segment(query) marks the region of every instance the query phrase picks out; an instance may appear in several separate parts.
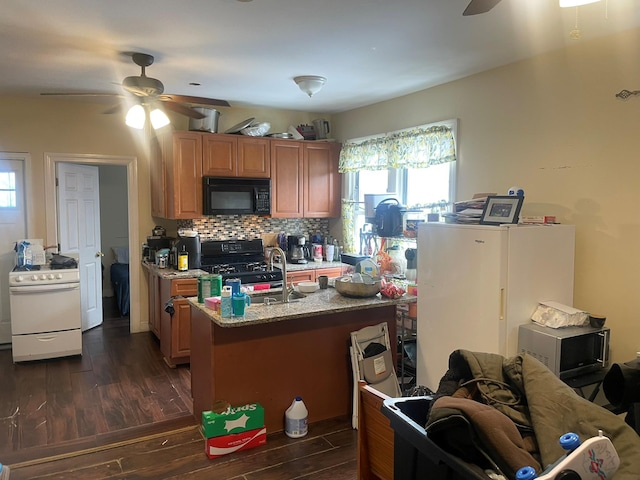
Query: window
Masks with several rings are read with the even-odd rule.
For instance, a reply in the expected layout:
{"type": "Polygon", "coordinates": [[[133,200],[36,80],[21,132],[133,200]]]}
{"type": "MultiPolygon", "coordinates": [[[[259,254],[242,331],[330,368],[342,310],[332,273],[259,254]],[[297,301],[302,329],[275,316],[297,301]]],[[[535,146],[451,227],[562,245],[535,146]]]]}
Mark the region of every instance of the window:
{"type": "Polygon", "coordinates": [[[440,213],[450,210],[454,197],[456,165],[455,148],[455,120],[434,125],[428,125],[389,134],[372,137],[360,143],[356,141],[348,145],[345,162],[351,160],[350,164],[344,166],[341,154],[341,167],[346,176],[345,202],[343,202],[343,219],[345,251],[367,254],[360,251],[363,243],[361,236],[362,229],[367,231],[364,207],[365,194],[376,194],[393,193],[408,210],[407,218],[426,219],[427,213],[440,213]]]}
{"type": "Polygon", "coordinates": [[[0,208],[17,208],[16,191],[16,177],[15,172],[0,172],[0,208]]]}

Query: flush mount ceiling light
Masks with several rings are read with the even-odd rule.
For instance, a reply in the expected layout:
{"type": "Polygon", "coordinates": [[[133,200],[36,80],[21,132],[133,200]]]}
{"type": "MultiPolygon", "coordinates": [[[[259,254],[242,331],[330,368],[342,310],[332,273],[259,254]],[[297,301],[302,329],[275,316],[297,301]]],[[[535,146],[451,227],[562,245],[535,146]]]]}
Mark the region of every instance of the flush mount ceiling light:
{"type": "Polygon", "coordinates": [[[294,77],[294,80],[300,89],[302,91],[311,97],[319,91],[320,91],[326,81],[326,77],[310,75],[308,76],[300,76],[294,77]]]}
{"type": "Polygon", "coordinates": [[[601,1],[599,0],[559,0],[559,6],[563,8],[574,7],[580,6],[601,1]]]}
{"type": "MultiPolygon", "coordinates": [[[[129,127],[137,129],[143,129],[146,121],[146,113],[145,108],[141,105],[138,104],[131,107],[128,111],[125,118],[125,122],[129,127]]],[[[170,120],[166,114],[159,108],[154,108],[149,114],[151,123],[154,129],[159,129],[170,124],[170,120]]]]}

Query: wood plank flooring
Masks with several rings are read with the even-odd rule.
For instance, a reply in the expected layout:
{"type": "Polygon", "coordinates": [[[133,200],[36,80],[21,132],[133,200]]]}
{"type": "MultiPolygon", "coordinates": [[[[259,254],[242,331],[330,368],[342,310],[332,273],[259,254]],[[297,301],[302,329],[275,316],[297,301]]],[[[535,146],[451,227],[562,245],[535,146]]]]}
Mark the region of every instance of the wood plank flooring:
{"type": "Polygon", "coordinates": [[[309,435],[300,439],[290,439],[281,432],[269,434],[266,446],[211,460],[204,454],[204,441],[191,412],[189,365],[170,369],[162,359],[157,341],[151,333],[129,334],[128,319],[119,317],[115,306],[105,301],[105,320],[103,325],[83,334],[83,356],[79,357],[13,364],[10,350],[0,350],[0,462],[11,466],[11,480],[56,478],[75,479],[225,479],[252,480],[269,479],[350,480],[356,478],[356,431],[351,429],[349,418],[331,420],[311,425],[309,435]]]}
{"type": "Polygon", "coordinates": [[[0,462],[7,463],[7,458],[19,453],[21,458],[29,455],[29,449],[34,452],[66,442],[76,442],[97,436],[171,420],[191,417],[190,374],[188,366],[170,369],[162,359],[157,340],[150,332],[129,334],[129,319],[120,317],[109,299],[105,299],[105,311],[103,325],[83,333],[83,355],[49,360],[13,363],[11,350],[0,350],[0,462]]]}

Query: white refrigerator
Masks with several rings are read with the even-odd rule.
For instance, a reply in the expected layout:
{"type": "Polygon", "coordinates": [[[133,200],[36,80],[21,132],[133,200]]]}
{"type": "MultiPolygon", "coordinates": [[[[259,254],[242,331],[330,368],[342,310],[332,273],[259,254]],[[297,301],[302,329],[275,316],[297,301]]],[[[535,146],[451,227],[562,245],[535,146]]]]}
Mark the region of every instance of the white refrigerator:
{"type": "Polygon", "coordinates": [[[499,354],[509,357],[517,354],[518,325],[528,322],[540,301],[553,300],[573,307],[575,226],[569,225],[509,225],[497,226],[426,223],[419,226],[417,245],[418,262],[417,383],[436,390],[441,378],[447,371],[449,354],[458,349],[499,354]]]}

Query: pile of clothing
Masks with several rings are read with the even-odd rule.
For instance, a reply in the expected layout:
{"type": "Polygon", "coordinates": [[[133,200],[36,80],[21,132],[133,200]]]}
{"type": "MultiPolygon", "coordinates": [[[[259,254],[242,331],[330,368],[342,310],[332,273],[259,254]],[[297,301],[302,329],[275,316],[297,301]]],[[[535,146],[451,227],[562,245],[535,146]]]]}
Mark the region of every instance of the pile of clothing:
{"type": "Polygon", "coordinates": [[[569,432],[575,433],[583,440],[597,436],[600,429],[612,442],[620,458],[620,465],[614,480],[640,480],[640,438],[624,420],[606,409],[579,396],[538,360],[526,354],[508,358],[494,354],[457,350],[450,354],[448,371],[441,380],[430,409],[426,428],[429,438],[442,448],[470,463],[501,474],[510,479],[515,478],[515,471],[529,465],[539,472],[565,454],[558,442],[559,437],[569,432]]]}

